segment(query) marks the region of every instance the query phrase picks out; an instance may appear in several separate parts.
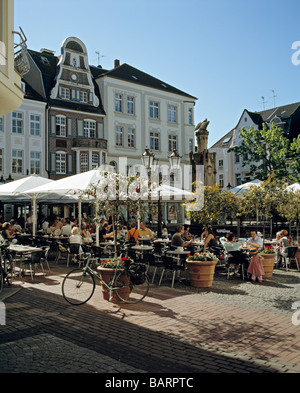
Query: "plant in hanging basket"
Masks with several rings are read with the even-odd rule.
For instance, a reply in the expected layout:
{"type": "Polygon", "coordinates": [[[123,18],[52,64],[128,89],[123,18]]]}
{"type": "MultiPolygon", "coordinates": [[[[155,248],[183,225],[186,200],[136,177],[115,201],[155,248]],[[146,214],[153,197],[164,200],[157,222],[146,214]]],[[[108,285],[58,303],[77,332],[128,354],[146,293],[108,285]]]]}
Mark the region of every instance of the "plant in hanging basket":
{"type": "Polygon", "coordinates": [[[205,252],[197,253],[196,253],[192,255],[190,254],[187,255],[187,259],[185,259],[189,262],[190,261],[201,261],[205,262],[208,261],[212,261],[217,260],[217,257],[215,255],[208,251],[205,252]]]}

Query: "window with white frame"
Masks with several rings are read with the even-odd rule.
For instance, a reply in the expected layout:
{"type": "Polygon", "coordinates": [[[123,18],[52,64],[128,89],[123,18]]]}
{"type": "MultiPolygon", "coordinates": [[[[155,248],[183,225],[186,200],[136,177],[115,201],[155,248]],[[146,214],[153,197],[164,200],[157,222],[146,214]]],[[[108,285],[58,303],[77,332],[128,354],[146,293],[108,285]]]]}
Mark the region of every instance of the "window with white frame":
{"type": "Polygon", "coordinates": [[[224,175],[223,174],[219,174],[219,182],[220,188],[224,188],[224,175]]]}
{"type": "Polygon", "coordinates": [[[134,97],[132,97],[128,96],[127,99],[127,114],[129,114],[133,115],[134,113],[134,97]]]}
{"type": "Polygon", "coordinates": [[[219,167],[223,167],[224,161],[223,163],[223,159],[220,159],[218,165],[219,167]]]}
{"type": "Polygon", "coordinates": [[[61,99],[70,100],[70,89],[64,87],[60,87],[60,97],[61,99]]]}
{"type": "Polygon", "coordinates": [[[175,135],[169,135],[168,138],[168,149],[171,153],[174,149],[177,149],[177,136],[175,135]]]}
{"type": "Polygon", "coordinates": [[[3,163],[4,159],[3,154],[4,151],[1,147],[0,152],[0,172],[3,172],[3,163]]]}
{"type": "Polygon", "coordinates": [[[115,111],[118,112],[122,112],[122,95],[120,94],[115,94],[115,111]]]}
{"type": "Polygon", "coordinates": [[[22,134],[23,132],[23,113],[21,112],[13,112],[12,115],[12,132],[18,134],[22,134]]]}
{"type": "Polygon", "coordinates": [[[168,105],[168,121],[171,122],[175,123],[176,121],[176,107],[172,105],[168,105]]]}
{"type": "Polygon", "coordinates": [[[35,136],[39,136],[40,134],[40,116],[38,115],[30,114],[30,135],[35,136]]]}
{"type": "Polygon", "coordinates": [[[149,117],[152,119],[159,119],[159,103],[152,101],[150,101],[149,106],[149,117]]]}
{"type": "Polygon", "coordinates": [[[30,174],[32,175],[34,174],[39,175],[40,173],[40,152],[30,152],[30,174]]]}
{"type": "Polygon", "coordinates": [[[128,143],[128,147],[134,148],[135,146],[135,130],[130,128],[129,127],[127,134],[128,143]]]}
{"type": "Polygon", "coordinates": [[[0,132],[3,132],[4,130],[4,126],[3,123],[4,125],[3,119],[2,115],[1,117],[0,115],[0,132]]]}
{"type": "Polygon", "coordinates": [[[85,103],[89,102],[88,101],[88,93],[86,92],[80,91],[79,94],[79,101],[85,103]]]}
{"type": "Polygon", "coordinates": [[[56,174],[66,174],[66,168],[67,156],[65,152],[56,152],[56,174]]]}
{"type": "Polygon", "coordinates": [[[99,165],[99,155],[96,153],[92,153],[92,169],[97,168],[99,165]]]}
{"type": "Polygon", "coordinates": [[[191,125],[193,124],[193,110],[194,109],[190,108],[188,110],[188,124],[191,125]]]}
{"type": "Polygon", "coordinates": [[[61,115],[57,115],[56,118],[56,136],[61,137],[65,137],[66,135],[66,117],[61,115]]]}
{"type": "Polygon", "coordinates": [[[84,120],[84,137],[91,138],[96,138],[96,122],[92,120],[84,120]]]}
{"type": "Polygon", "coordinates": [[[19,150],[12,150],[12,173],[15,174],[22,174],[23,172],[23,151],[19,150]]]}
{"type": "Polygon", "coordinates": [[[240,157],[238,153],[235,153],[235,163],[239,163],[240,161],[240,157]]]}
{"type": "Polygon", "coordinates": [[[158,151],[160,148],[160,134],[157,132],[150,132],[150,149],[158,151]]]}
{"type": "Polygon", "coordinates": [[[116,127],[116,146],[123,146],[123,128],[121,127],[116,127]]]}
{"type": "Polygon", "coordinates": [[[80,172],[82,173],[88,171],[89,167],[88,169],[88,163],[89,157],[88,153],[81,153],[80,156],[80,172]]]}

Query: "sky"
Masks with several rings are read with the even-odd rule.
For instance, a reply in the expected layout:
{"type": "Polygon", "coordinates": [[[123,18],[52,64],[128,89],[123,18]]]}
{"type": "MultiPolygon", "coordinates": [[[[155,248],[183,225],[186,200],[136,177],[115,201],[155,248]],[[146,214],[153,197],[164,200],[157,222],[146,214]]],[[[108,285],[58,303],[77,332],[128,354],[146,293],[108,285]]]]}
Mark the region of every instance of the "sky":
{"type": "Polygon", "coordinates": [[[79,37],[87,47],[90,65],[98,65],[98,57],[103,69],[112,69],[117,59],[153,76],[189,94],[198,98],[195,108],[195,125],[206,118],[210,121],[208,147],[212,145],[237,125],[243,110],[258,111],[292,103],[300,101],[300,66],[292,58],[300,59],[297,53],[297,40],[300,48],[300,0],[148,0],[15,0],[15,29],[21,26],[27,38],[28,48],[38,51],[42,48],[52,49],[58,56],[61,52],[61,45],[64,39],[71,36],[79,37]]]}

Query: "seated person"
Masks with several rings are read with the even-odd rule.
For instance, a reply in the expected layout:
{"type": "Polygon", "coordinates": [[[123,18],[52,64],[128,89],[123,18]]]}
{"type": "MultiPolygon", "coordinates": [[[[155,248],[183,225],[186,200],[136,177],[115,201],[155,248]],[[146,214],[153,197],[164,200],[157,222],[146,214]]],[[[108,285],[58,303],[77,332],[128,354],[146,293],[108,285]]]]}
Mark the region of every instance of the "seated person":
{"type": "Polygon", "coordinates": [[[86,225],[82,225],[81,229],[81,233],[82,239],[84,243],[90,243],[92,242],[92,238],[89,231],[88,230],[86,225]]]}
{"type": "Polygon", "coordinates": [[[276,251],[277,257],[278,267],[281,267],[282,265],[282,257],[286,257],[287,253],[285,248],[290,247],[290,243],[288,239],[288,233],[286,230],[282,230],[280,233],[278,241],[278,247],[276,251]]]}
{"type": "Polygon", "coordinates": [[[187,241],[194,240],[195,238],[195,236],[190,233],[189,230],[190,230],[190,226],[188,224],[184,224],[184,232],[182,236],[183,238],[183,240],[187,241]]]}
{"type": "Polygon", "coordinates": [[[184,227],[181,225],[179,225],[175,234],[172,236],[171,245],[173,248],[178,247],[186,247],[192,243],[193,241],[193,239],[188,241],[184,241],[182,238],[182,236],[184,232],[184,227]]]}
{"type": "Polygon", "coordinates": [[[107,223],[105,223],[102,228],[99,232],[99,238],[100,242],[104,242],[107,238],[112,237],[114,236],[113,231],[110,231],[110,225],[107,223]]]}
{"type": "Polygon", "coordinates": [[[2,225],[2,227],[1,234],[5,241],[6,240],[12,240],[14,238],[14,234],[11,233],[10,227],[10,223],[8,222],[4,222],[2,225]]]}
{"type": "Polygon", "coordinates": [[[249,245],[261,249],[259,248],[263,248],[263,241],[261,237],[259,236],[258,235],[256,231],[251,231],[251,236],[247,241],[247,245],[249,245]]]}
{"type": "Polygon", "coordinates": [[[69,238],[69,243],[73,243],[82,244],[82,237],[80,236],[78,227],[73,227],[72,230],[71,234],[69,238]]]}
{"type": "Polygon", "coordinates": [[[131,225],[131,229],[127,231],[126,238],[127,241],[132,242],[137,242],[138,240],[139,235],[139,231],[136,227],[136,223],[134,222],[132,222],[131,225]]]}
{"type": "Polygon", "coordinates": [[[140,224],[140,229],[138,230],[139,234],[139,237],[148,237],[149,239],[153,239],[154,236],[152,230],[146,227],[146,223],[142,221],[140,224]]]}
{"type": "Polygon", "coordinates": [[[214,233],[212,227],[208,227],[208,229],[206,235],[206,239],[205,236],[205,231],[203,232],[201,236],[201,240],[205,240],[206,248],[208,248],[212,246],[216,247],[217,245],[218,247],[218,243],[217,241],[214,233]]]}
{"type": "Polygon", "coordinates": [[[71,223],[69,218],[66,218],[65,222],[61,229],[61,235],[66,236],[70,236],[71,234],[71,232],[72,228],[71,223]]]}

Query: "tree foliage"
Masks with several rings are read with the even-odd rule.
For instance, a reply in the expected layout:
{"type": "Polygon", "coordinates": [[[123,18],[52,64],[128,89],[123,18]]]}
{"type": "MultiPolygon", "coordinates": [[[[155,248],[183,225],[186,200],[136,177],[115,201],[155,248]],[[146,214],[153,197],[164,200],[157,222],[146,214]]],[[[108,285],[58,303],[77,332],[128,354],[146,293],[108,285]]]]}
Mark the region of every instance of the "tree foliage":
{"type": "Polygon", "coordinates": [[[257,178],[264,181],[272,171],[279,179],[286,179],[290,181],[299,181],[300,165],[300,136],[292,141],[285,137],[281,129],[276,127],[273,122],[269,129],[264,123],[262,129],[255,129],[251,127],[247,130],[244,126],[241,130],[239,135],[242,139],[240,146],[233,147],[235,153],[244,157],[247,156],[247,159],[243,159],[242,167],[249,165],[250,170],[249,173],[252,178],[257,178]]]}

